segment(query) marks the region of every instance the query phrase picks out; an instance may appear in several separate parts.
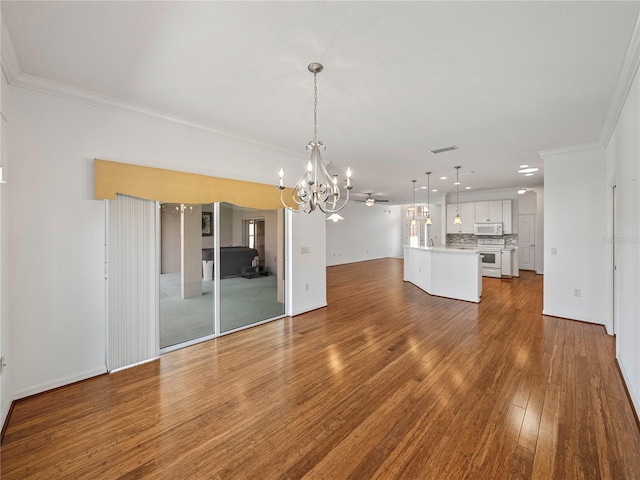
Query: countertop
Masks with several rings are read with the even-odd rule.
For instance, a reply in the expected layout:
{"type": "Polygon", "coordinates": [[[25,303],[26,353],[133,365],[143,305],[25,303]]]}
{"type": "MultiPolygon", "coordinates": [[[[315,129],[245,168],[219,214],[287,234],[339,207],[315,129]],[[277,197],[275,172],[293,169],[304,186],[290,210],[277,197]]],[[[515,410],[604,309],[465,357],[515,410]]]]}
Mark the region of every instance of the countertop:
{"type": "MultiPolygon", "coordinates": [[[[464,245],[455,244],[450,246],[444,247],[435,247],[437,248],[458,249],[479,251],[483,250],[482,246],[476,245],[464,245]]],[[[518,246],[513,244],[509,244],[504,246],[501,250],[509,251],[518,249],[518,246]]]]}
{"type": "Polygon", "coordinates": [[[431,247],[403,245],[403,247],[408,248],[419,250],[435,252],[440,253],[463,254],[468,255],[474,255],[478,254],[477,248],[473,247],[451,247],[445,246],[431,247]]]}

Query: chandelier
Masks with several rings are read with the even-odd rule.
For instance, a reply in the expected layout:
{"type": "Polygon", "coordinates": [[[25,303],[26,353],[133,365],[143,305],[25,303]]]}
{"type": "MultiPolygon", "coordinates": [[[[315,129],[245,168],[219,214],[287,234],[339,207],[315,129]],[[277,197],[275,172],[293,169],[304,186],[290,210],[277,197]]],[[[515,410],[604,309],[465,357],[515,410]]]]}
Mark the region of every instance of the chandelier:
{"type": "Polygon", "coordinates": [[[309,161],[304,173],[293,188],[292,199],[299,208],[293,209],[286,204],[283,199],[284,181],[284,171],[281,167],[279,174],[279,183],[277,187],[280,191],[281,202],[284,207],[295,212],[303,211],[308,214],[318,208],[325,213],[337,213],[345,207],[349,198],[349,191],[353,188],[351,184],[351,170],[347,167],[346,176],[345,198],[340,206],[342,193],[338,183],[338,175],[330,175],[321,157],[321,150],[325,150],[325,146],[317,137],[317,74],[323,70],[323,66],[319,63],[312,63],[308,65],[308,69],[314,76],[314,138],[307,144],[307,150],[311,152],[309,161]]]}

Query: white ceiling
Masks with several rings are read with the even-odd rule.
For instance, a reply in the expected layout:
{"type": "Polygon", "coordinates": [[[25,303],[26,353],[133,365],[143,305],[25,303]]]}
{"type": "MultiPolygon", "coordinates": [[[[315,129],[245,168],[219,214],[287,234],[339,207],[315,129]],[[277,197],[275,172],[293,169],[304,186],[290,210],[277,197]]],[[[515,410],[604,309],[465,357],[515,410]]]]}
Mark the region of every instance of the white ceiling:
{"type": "MultiPolygon", "coordinates": [[[[475,190],[542,185],[542,173],[526,179],[515,172],[521,164],[543,167],[538,151],[598,142],[607,121],[627,50],[638,20],[639,2],[219,2],[14,2],[2,0],[2,12],[15,54],[13,69],[39,81],[49,80],[92,92],[213,129],[301,155],[300,172],[304,169],[305,144],[313,137],[313,76],[306,68],[311,61],[321,62],[325,68],[318,76],[318,137],[328,146],[324,157],[338,173],[352,167],[356,192],[372,192],[396,202],[410,203],[412,178],[425,185],[427,171],[433,171],[430,184],[441,191],[453,192],[454,165],[461,165],[460,185],[475,190]],[[434,156],[427,151],[456,144],[459,150],[434,156]]],[[[273,178],[264,178],[264,183],[276,183],[279,165],[273,165],[273,178]]]]}

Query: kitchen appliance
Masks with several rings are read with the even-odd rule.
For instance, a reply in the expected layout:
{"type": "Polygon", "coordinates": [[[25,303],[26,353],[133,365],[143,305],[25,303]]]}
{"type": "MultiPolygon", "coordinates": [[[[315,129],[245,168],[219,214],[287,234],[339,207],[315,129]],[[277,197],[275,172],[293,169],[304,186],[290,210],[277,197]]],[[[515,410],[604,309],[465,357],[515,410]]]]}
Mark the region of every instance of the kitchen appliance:
{"type": "Polygon", "coordinates": [[[489,223],[483,224],[476,223],[474,226],[474,235],[489,235],[498,236],[502,235],[503,227],[502,223],[489,223]]]}
{"type": "Polygon", "coordinates": [[[478,251],[482,259],[482,276],[501,278],[502,274],[501,269],[501,255],[502,251],[505,247],[505,239],[485,238],[478,238],[478,251]]]}

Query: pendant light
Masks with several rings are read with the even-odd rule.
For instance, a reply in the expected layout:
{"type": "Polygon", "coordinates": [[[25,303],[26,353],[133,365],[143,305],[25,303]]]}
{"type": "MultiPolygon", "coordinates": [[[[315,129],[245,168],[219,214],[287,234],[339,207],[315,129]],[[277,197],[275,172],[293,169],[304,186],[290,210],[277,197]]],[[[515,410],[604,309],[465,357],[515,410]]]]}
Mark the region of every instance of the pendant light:
{"type": "Polygon", "coordinates": [[[427,192],[428,196],[427,203],[427,215],[425,220],[425,224],[428,225],[432,225],[432,220],[430,216],[430,176],[432,172],[426,172],[428,179],[427,192]]]}
{"type": "Polygon", "coordinates": [[[412,190],[413,190],[412,212],[412,216],[411,225],[414,226],[418,223],[417,222],[415,217],[416,209],[415,202],[415,198],[416,184],[417,180],[412,180],[413,186],[412,190]]]}
{"type": "Polygon", "coordinates": [[[412,190],[413,199],[411,208],[412,212],[412,219],[410,223],[409,232],[409,245],[413,247],[419,247],[419,241],[418,222],[415,217],[416,215],[415,194],[416,188],[416,184],[417,180],[412,180],[413,185],[412,190]]]}
{"type": "Polygon", "coordinates": [[[460,215],[459,194],[459,172],[460,166],[455,166],[456,172],[456,200],[457,206],[456,211],[456,215],[453,223],[457,225],[461,225],[462,221],[460,215]]]}

